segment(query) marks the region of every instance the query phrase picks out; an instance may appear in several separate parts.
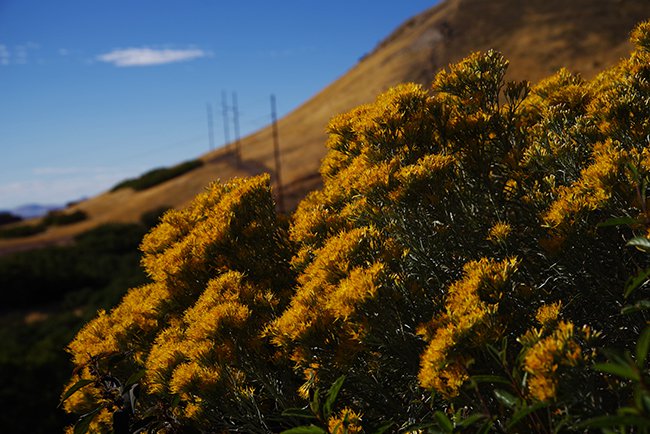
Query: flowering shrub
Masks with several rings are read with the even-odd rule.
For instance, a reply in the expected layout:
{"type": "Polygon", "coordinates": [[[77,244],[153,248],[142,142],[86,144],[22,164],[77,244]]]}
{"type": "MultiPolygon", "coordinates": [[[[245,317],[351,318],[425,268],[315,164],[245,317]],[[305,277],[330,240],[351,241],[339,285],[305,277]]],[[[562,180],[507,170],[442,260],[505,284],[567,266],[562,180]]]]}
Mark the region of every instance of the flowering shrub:
{"type": "Polygon", "coordinates": [[[325,184],[302,202],[287,224],[276,215],[267,176],[215,184],[184,210],[169,211],[142,243],[143,265],[153,282],[132,290],[112,312],[100,312],[68,347],[77,368],[63,398],[67,411],[83,414],[76,429],[103,432],[125,427],[165,432],[279,431],[303,424],[296,432],[345,432],[453,430],[527,432],[575,431],[624,425],[647,427],[650,422],[642,403],[625,409],[634,415],[596,419],[646,395],[648,332],[636,343],[645,322],[647,257],[624,242],[638,235],[633,244],[650,251],[647,190],[650,178],[650,23],[635,29],[633,55],[589,82],[563,69],[537,85],[504,82],[508,63],[498,52],[476,53],[437,75],[430,90],[414,84],[397,85],[370,103],[331,119],[328,152],[320,170],[325,184]],[[613,348],[638,354],[633,362],[602,363],[613,348]],[[322,406],[320,391],[334,383],[322,406]],[[620,313],[626,298],[636,304],[620,313]]]}

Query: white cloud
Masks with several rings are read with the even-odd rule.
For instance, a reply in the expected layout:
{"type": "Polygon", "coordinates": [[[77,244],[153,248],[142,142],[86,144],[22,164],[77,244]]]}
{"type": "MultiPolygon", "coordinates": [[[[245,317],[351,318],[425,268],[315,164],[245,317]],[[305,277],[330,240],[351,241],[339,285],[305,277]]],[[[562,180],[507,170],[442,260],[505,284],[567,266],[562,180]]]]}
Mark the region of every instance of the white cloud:
{"type": "Polygon", "coordinates": [[[14,64],[23,65],[28,63],[30,53],[40,49],[40,45],[33,42],[28,42],[21,45],[16,45],[11,48],[4,44],[0,44],[0,65],[6,66],[14,64]]]}
{"type": "Polygon", "coordinates": [[[10,54],[9,50],[7,46],[3,44],[0,44],[0,65],[9,65],[10,61],[10,54]]]}
{"type": "Polygon", "coordinates": [[[82,197],[91,197],[109,189],[121,181],[145,170],[143,167],[132,168],[102,167],[54,167],[31,168],[31,175],[27,178],[4,183],[0,181],[0,209],[10,209],[26,203],[64,204],[72,200],[76,200],[82,197]]]}
{"type": "Polygon", "coordinates": [[[148,66],[153,65],[158,65],[191,60],[210,56],[210,53],[200,49],[195,48],[185,49],[163,49],[141,48],[127,48],[125,49],[117,49],[105,54],[97,56],[97,59],[103,62],[110,63],[118,67],[148,66]]]}

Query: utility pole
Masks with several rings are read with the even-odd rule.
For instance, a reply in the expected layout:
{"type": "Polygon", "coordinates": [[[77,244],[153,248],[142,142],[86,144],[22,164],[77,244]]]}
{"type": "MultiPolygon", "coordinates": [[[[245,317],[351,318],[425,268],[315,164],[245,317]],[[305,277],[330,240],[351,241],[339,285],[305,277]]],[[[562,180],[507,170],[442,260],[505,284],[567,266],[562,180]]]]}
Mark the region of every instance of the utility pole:
{"type": "Polygon", "coordinates": [[[213,116],[212,107],[210,103],[206,103],[207,115],[208,127],[209,145],[209,149],[211,152],[214,148],[214,142],[213,121],[213,116]]]}
{"type": "Polygon", "coordinates": [[[235,142],[235,150],[237,166],[240,167],[241,165],[241,144],[240,140],[239,119],[238,103],[237,98],[237,93],[233,91],[232,96],[233,123],[234,128],[235,142]]]}
{"type": "Polygon", "coordinates": [[[230,143],[229,130],[228,113],[228,109],[226,97],[226,92],[222,91],[221,100],[222,98],[222,105],[223,123],[224,137],[225,141],[224,146],[226,146],[230,143]]]}
{"type": "Polygon", "coordinates": [[[271,104],[272,130],[273,137],[274,155],[275,164],[276,186],[278,194],[278,207],[280,212],[284,212],[284,204],[283,191],[281,177],[281,168],[279,144],[279,139],[277,123],[276,106],[276,102],[275,95],[272,94],[270,98],[271,104]]]}

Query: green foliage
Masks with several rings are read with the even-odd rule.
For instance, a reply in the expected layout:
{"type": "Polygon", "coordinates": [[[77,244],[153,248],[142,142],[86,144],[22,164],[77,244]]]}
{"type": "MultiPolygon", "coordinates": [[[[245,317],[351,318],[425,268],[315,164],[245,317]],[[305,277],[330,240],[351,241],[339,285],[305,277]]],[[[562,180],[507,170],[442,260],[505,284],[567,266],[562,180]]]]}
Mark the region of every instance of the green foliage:
{"type": "Polygon", "coordinates": [[[78,210],[71,213],[64,212],[60,211],[51,211],[43,218],[42,223],[47,226],[60,226],[67,225],[83,221],[88,218],[87,214],[83,210],[78,210]]]}
{"type": "Polygon", "coordinates": [[[374,101],[330,121],[329,153],[322,163],[323,188],[310,194],[299,206],[288,227],[276,215],[267,177],[214,184],[185,210],[168,212],[142,243],[144,268],[154,282],[131,289],[118,306],[89,322],[67,347],[77,368],[66,390],[65,410],[82,415],[81,426],[99,433],[118,429],[115,417],[126,409],[122,379],[145,370],[138,384],[142,392],[127,421],[132,431],[148,420],[172,430],[335,433],[380,432],[582,432],[586,429],[647,428],[647,355],[650,339],[642,324],[647,323],[650,220],[647,197],[650,180],[650,54],[646,46],[649,24],[635,30],[636,49],[628,59],[589,82],[564,70],[534,86],[504,82],[508,62],[497,52],[476,53],[437,75],[430,91],[410,83],[390,89],[374,101]]]}
{"type": "Polygon", "coordinates": [[[192,160],[167,168],[158,168],[147,172],[137,178],[132,179],[128,179],[119,183],[112,188],[111,191],[115,191],[126,188],[130,188],[136,191],[142,191],[182,175],[203,165],[204,163],[200,160],[192,160]]]}
{"type": "Polygon", "coordinates": [[[83,211],[80,210],[70,213],[59,211],[50,211],[39,223],[33,224],[16,225],[0,229],[0,238],[20,238],[32,236],[45,231],[50,226],[62,226],[76,223],[87,219],[87,214],[83,211]]]}
{"type": "Polygon", "coordinates": [[[0,424],[5,432],[60,432],[74,420],[58,407],[60,387],[66,380],[72,367],[63,348],[74,336],[85,322],[91,319],[99,308],[106,309],[116,304],[124,294],[124,288],[145,283],[146,277],[139,266],[137,247],[148,228],[140,225],[111,224],[99,227],[79,236],[73,245],[39,250],[0,257],[0,278],[4,292],[3,312],[0,317],[0,399],[3,409],[0,413],[0,424]]]}
{"type": "Polygon", "coordinates": [[[341,376],[331,385],[325,396],[325,400],[321,402],[321,394],[319,389],[314,391],[308,409],[296,408],[292,408],[284,410],[281,416],[300,419],[315,420],[322,426],[318,426],[313,423],[289,429],[282,432],[284,434],[313,433],[327,433],[327,424],[333,413],[333,408],[339,393],[345,381],[345,376],[341,376]]]}
{"type": "Polygon", "coordinates": [[[21,217],[11,214],[13,213],[5,212],[0,212],[0,226],[6,225],[11,223],[15,223],[21,221],[22,219],[21,217]]]}
{"type": "Polygon", "coordinates": [[[30,236],[38,234],[43,232],[47,229],[46,225],[40,224],[25,224],[23,225],[12,226],[0,229],[0,238],[21,238],[30,236]]]}
{"type": "Polygon", "coordinates": [[[60,301],[68,294],[89,288],[106,286],[118,276],[130,276],[134,274],[142,277],[142,272],[138,270],[139,258],[137,247],[146,230],[143,225],[121,224],[108,224],[81,234],[73,245],[60,247],[49,247],[32,251],[20,252],[0,257],[0,286],[4,291],[4,308],[10,308],[34,306],[60,301]]]}

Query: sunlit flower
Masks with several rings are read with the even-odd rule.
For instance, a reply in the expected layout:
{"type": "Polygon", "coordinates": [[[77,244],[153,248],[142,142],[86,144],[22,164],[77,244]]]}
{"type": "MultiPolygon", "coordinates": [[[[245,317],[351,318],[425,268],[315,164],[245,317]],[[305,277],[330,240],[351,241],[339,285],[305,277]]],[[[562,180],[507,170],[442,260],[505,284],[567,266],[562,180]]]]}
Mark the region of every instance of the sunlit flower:
{"type": "Polygon", "coordinates": [[[355,434],[363,432],[363,429],[361,424],[362,420],[362,415],[346,407],[343,409],[335,416],[330,417],[328,421],[328,432],[331,434],[355,434]]]}

